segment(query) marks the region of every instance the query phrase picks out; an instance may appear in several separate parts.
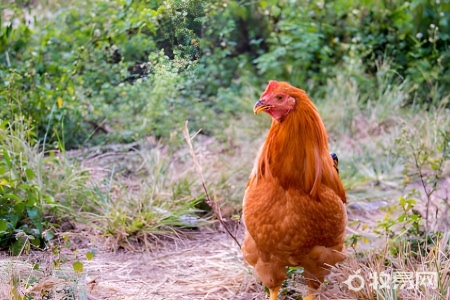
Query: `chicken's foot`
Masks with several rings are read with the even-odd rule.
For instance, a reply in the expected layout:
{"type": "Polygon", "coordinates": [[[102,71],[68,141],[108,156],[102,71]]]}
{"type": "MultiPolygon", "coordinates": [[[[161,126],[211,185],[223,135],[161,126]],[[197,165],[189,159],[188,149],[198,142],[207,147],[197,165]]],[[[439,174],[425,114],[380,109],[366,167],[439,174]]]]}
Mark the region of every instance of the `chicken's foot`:
{"type": "Polygon", "coordinates": [[[315,290],[313,288],[309,287],[308,290],[308,296],[304,297],[303,300],[313,300],[315,299],[314,294],[315,290]]]}
{"type": "Polygon", "coordinates": [[[270,293],[270,300],[277,300],[279,292],[279,291],[281,287],[275,287],[277,288],[269,289],[270,293]]]}

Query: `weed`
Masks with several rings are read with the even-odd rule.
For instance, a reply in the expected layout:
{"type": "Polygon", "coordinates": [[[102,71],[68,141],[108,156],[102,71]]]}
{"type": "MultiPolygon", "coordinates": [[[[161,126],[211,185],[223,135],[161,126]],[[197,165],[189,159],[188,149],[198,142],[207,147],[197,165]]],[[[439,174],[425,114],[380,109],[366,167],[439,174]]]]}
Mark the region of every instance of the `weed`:
{"type": "Polygon", "coordinates": [[[40,187],[35,181],[37,168],[40,158],[36,144],[34,147],[30,145],[30,139],[31,131],[28,124],[22,119],[15,122],[4,121],[0,120],[0,156],[1,160],[0,169],[0,248],[8,249],[15,255],[19,255],[30,250],[31,246],[38,247],[43,246],[44,241],[47,236],[44,236],[44,229],[47,225],[43,213],[43,206],[48,198],[43,195],[40,187]]]}

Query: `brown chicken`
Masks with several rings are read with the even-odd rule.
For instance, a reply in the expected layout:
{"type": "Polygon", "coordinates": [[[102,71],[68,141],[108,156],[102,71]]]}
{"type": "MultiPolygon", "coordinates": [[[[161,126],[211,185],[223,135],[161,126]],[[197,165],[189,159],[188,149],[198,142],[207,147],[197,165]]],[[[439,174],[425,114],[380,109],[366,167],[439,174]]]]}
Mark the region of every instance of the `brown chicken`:
{"type": "Polygon", "coordinates": [[[255,268],[257,275],[264,285],[270,289],[270,300],[276,300],[282,283],[286,279],[286,266],[300,266],[304,268],[304,275],[309,288],[309,296],[303,299],[313,299],[312,293],[320,286],[331,267],[344,259],[343,248],[347,218],[345,206],[346,200],[345,192],[337,171],[337,159],[332,158],[328,150],[327,132],[316,108],[304,91],[292,86],[285,82],[270,81],[265,91],[254,107],[254,114],[265,111],[273,118],[269,133],[257,157],[247,185],[243,206],[243,216],[246,228],[242,250],[245,260],[255,268]]]}

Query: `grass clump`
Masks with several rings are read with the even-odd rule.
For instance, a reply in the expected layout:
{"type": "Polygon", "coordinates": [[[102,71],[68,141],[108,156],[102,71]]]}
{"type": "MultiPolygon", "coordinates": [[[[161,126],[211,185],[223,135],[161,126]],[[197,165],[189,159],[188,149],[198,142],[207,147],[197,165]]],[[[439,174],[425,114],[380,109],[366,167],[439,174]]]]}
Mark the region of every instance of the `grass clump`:
{"type": "MultiPolygon", "coordinates": [[[[172,233],[182,228],[196,228],[202,224],[197,215],[201,211],[196,207],[203,200],[202,196],[194,196],[192,189],[194,181],[187,175],[178,177],[174,173],[184,171],[180,169],[175,169],[173,163],[164,155],[164,151],[158,148],[148,150],[140,150],[133,153],[133,158],[139,166],[132,174],[125,176],[119,173],[115,176],[111,175],[107,182],[108,189],[100,193],[106,204],[103,213],[90,219],[106,234],[112,236],[116,245],[131,249],[151,247],[150,240],[155,237],[172,233]]],[[[116,172],[113,167],[112,172],[116,172]]]]}
{"type": "MultiPolygon", "coordinates": [[[[98,157],[94,153],[90,159],[77,157],[77,152],[51,151],[46,155],[39,144],[33,144],[29,137],[32,133],[24,121],[12,123],[5,121],[1,124],[0,155],[1,160],[0,177],[1,189],[0,248],[10,250],[15,256],[33,249],[49,247],[49,241],[59,234],[63,234],[61,224],[75,221],[81,224],[89,224],[99,233],[105,236],[112,236],[115,241],[114,248],[134,240],[142,241],[157,234],[167,233],[182,227],[199,227],[197,203],[201,202],[202,196],[193,196],[192,187],[193,181],[186,175],[178,177],[174,175],[174,166],[167,156],[167,148],[156,147],[149,151],[125,148],[125,152],[116,152],[103,154],[98,157]],[[113,162],[108,166],[108,159],[112,157],[123,161],[118,163],[113,162]],[[101,168],[97,163],[103,164],[101,168]]],[[[80,151],[83,156],[90,154],[80,151]]]]}
{"type": "Polygon", "coordinates": [[[35,180],[39,163],[38,147],[29,145],[31,132],[24,121],[11,123],[7,121],[0,120],[0,156],[1,160],[0,169],[0,248],[5,248],[10,250],[13,254],[18,255],[25,251],[29,251],[32,245],[36,247],[41,247],[44,243],[44,238],[50,239],[52,235],[44,235],[44,229],[48,224],[45,220],[43,214],[43,207],[49,198],[44,196],[40,187],[35,180]]]}
{"type": "Polygon", "coordinates": [[[447,299],[450,282],[449,274],[450,260],[448,255],[449,245],[448,234],[435,239],[430,251],[424,254],[414,251],[408,241],[401,239],[387,241],[381,250],[374,250],[348,258],[345,264],[340,265],[336,271],[336,277],[332,277],[339,283],[341,290],[335,289],[336,293],[330,299],[337,299],[344,297],[354,297],[364,299],[447,299]],[[389,250],[393,248],[399,249],[394,257],[389,250]],[[360,280],[364,282],[363,287],[360,280]],[[350,284],[352,288],[348,289],[350,284]]]}

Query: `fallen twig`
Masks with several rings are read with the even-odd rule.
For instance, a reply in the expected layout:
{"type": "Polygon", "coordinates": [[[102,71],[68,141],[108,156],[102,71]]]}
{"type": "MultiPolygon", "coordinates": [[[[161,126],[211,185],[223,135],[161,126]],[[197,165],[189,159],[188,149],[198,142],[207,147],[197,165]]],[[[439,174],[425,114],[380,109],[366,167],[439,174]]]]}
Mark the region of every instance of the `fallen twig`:
{"type": "Polygon", "coordinates": [[[188,144],[189,145],[190,153],[193,159],[196,170],[200,178],[204,192],[205,192],[206,202],[211,208],[214,214],[219,221],[222,226],[237,244],[241,249],[241,246],[237,239],[231,232],[227,227],[221,214],[219,206],[216,201],[213,201],[209,195],[205,182],[202,171],[201,167],[197,159],[192,143],[188,128],[188,121],[186,121],[184,126],[183,133],[188,144]]]}

